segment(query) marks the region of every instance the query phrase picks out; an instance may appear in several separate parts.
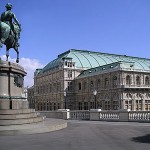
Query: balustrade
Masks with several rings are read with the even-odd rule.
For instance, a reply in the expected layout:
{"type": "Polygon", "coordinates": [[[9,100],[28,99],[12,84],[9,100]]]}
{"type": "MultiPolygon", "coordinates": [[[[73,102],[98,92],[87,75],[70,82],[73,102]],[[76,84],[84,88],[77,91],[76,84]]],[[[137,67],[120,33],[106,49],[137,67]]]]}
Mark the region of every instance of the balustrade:
{"type": "Polygon", "coordinates": [[[49,118],[67,119],[76,120],[89,120],[106,121],[121,121],[138,122],[150,122],[150,111],[138,111],[120,110],[114,110],[109,111],[105,110],[96,111],[92,110],[77,110],[73,111],[67,110],[61,110],[57,111],[41,111],[40,113],[49,118]]]}
{"type": "Polygon", "coordinates": [[[146,122],[150,122],[150,111],[130,111],[129,114],[129,121],[133,121],[146,122]]]}
{"type": "Polygon", "coordinates": [[[89,120],[90,118],[90,113],[87,109],[87,111],[83,110],[85,111],[80,110],[78,111],[70,111],[70,119],[75,120],[89,120]]]}
{"type": "Polygon", "coordinates": [[[102,112],[99,112],[99,120],[109,120],[107,121],[112,120],[116,121],[119,120],[119,113],[114,111],[115,112],[111,111],[106,111],[108,112],[104,111],[100,111],[102,112]]]}

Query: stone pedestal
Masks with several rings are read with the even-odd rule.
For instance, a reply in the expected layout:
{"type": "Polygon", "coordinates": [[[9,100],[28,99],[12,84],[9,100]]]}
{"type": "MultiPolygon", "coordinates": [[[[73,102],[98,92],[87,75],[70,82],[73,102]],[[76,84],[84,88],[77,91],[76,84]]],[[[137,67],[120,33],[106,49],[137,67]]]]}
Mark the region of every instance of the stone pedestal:
{"type": "Polygon", "coordinates": [[[28,102],[23,100],[26,100],[24,93],[24,76],[26,75],[26,71],[25,73],[24,68],[17,64],[1,60],[0,61],[0,110],[7,109],[27,109],[28,102]]]}
{"type": "Polygon", "coordinates": [[[27,134],[32,134],[39,133],[48,132],[64,128],[67,126],[66,122],[62,122],[62,127],[60,123],[61,122],[52,125],[48,123],[44,122],[43,122],[45,118],[44,116],[40,116],[40,114],[35,112],[35,110],[31,109],[28,108],[28,102],[25,97],[24,90],[24,77],[26,74],[23,67],[15,63],[8,62],[6,61],[2,61],[0,58],[0,135],[6,135],[27,134]]]}

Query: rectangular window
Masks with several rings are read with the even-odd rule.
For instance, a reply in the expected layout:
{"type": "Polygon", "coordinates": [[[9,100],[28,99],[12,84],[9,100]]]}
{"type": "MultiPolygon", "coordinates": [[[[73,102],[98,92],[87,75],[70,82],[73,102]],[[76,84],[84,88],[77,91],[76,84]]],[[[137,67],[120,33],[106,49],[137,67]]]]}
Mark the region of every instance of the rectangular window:
{"type": "Polygon", "coordinates": [[[47,112],[49,109],[49,104],[47,102],[47,112]]]}
{"type": "Polygon", "coordinates": [[[78,103],[79,107],[79,110],[82,110],[82,102],[80,102],[78,103]]]}
{"type": "Polygon", "coordinates": [[[72,70],[68,70],[68,78],[72,78],[72,70]]]}
{"type": "Polygon", "coordinates": [[[58,103],[58,109],[60,109],[60,103],[58,103]]]}
{"type": "Polygon", "coordinates": [[[88,110],[88,102],[84,102],[84,110],[88,110]]]}
{"type": "Polygon", "coordinates": [[[56,103],[54,103],[54,110],[56,110],[56,103]]]}
{"type": "Polygon", "coordinates": [[[78,90],[81,90],[81,83],[78,83],[78,90]]]}
{"type": "Polygon", "coordinates": [[[68,91],[72,91],[73,87],[72,82],[68,82],[68,91]]]}
{"type": "Polygon", "coordinates": [[[72,67],[72,62],[68,62],[68,67],[72,67]]]}
{"type": "Polygon", "coordinates": [[[94,102],[90,102],[90,108],[93,109],[94,109],[94,102]]]}

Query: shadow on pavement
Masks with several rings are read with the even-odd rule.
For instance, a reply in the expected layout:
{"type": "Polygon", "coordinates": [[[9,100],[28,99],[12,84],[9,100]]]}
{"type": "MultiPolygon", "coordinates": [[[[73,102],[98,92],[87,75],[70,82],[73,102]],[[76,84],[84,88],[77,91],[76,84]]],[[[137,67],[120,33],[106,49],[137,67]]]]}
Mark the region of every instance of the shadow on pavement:
{"type": "Polygon", "coordinates": [[[147,134],[143,136],[134,137],[133,136],[132,141],[136,142],[145,143],[150,143],[150,134],[147,134]]]}

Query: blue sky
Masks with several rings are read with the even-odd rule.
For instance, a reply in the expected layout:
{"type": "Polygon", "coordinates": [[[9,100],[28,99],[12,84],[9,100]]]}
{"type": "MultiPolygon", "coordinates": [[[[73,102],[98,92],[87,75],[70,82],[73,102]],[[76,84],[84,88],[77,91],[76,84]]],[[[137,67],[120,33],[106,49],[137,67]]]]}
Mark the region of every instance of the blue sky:
{"type": "MultiPolygon", "coordinates": [[[[149,58],[150,56],[150,0],[0,0],[0,13],[5,10],[5,4],[8,2],[12,3],[13,7],[13,10],[21,24],[22,28],[20,43],[20,57],[38,60],[40,64],[46,64],[56,58],[58,54],[59,54],[69,49],[79,49],[103,52],[149,58]]],[[[6,54],[4,46],[0,51],[0,55],[6,54]]],[[[11,50],[11,57],[14,58],[15,54],[13,50],[11,50]]]]}

